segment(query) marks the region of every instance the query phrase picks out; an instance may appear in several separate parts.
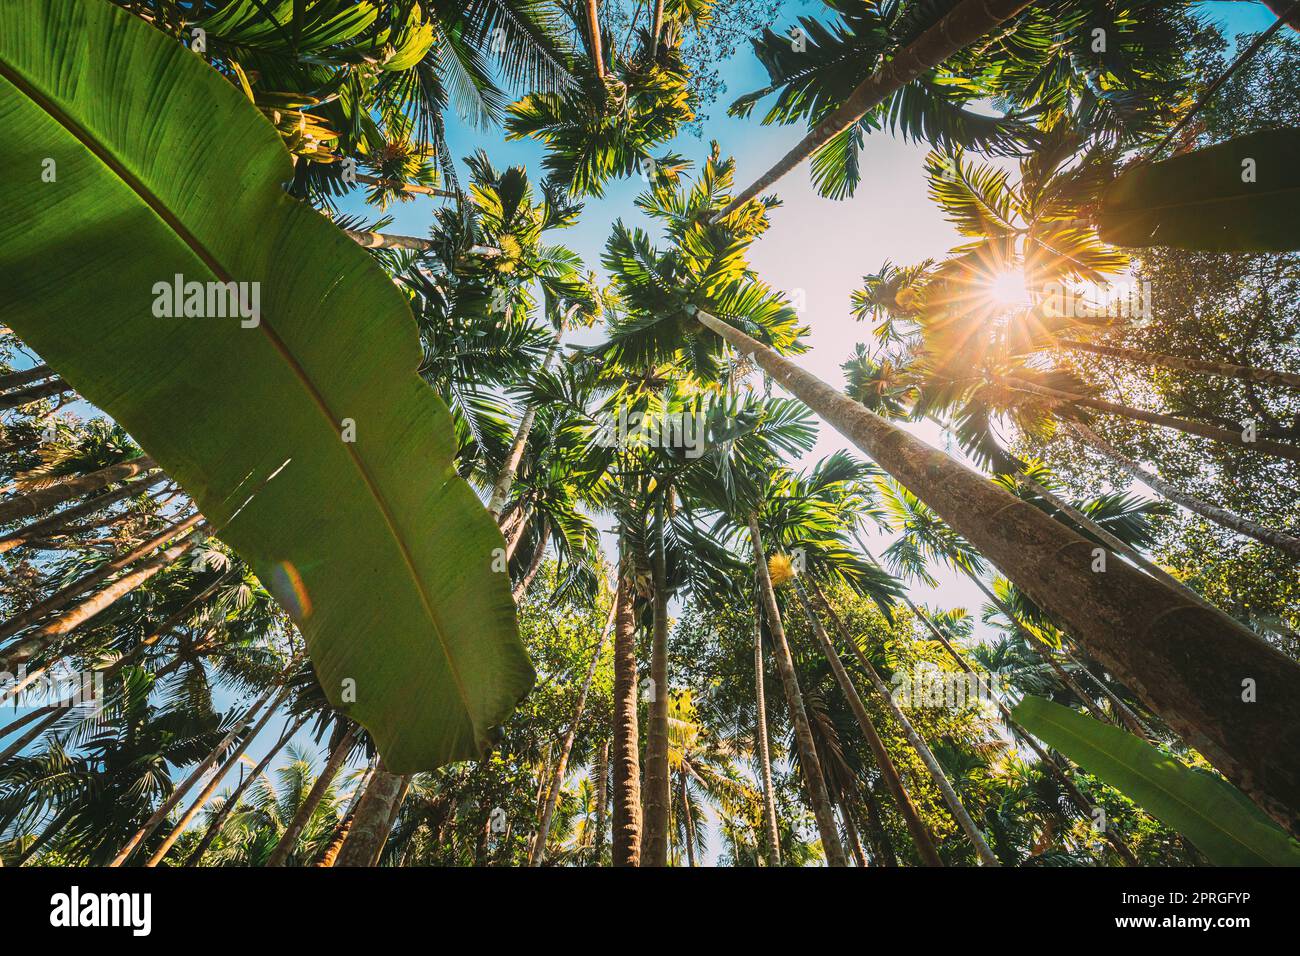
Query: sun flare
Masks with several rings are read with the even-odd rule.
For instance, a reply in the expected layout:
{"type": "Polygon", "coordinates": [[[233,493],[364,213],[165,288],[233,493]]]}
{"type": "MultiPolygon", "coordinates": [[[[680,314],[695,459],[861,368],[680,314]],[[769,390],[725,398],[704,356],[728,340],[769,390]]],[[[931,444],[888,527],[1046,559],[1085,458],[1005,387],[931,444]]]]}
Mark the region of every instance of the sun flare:
{"type": "Polygon", "coordinates": [[[1023,306],[1029,304],[1029,296],[1024,273],[1020,270],[1008,270],[994,275],[987,281],[987,292],[990,298],[1002,306],[1023,306]]]}

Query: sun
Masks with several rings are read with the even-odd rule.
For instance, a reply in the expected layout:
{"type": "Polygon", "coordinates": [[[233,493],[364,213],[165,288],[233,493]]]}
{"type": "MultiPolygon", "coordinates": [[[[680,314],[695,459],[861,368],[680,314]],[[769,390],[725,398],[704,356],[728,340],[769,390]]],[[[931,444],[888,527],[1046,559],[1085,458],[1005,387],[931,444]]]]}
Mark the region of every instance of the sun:
{"type": "Polygon", "coordinates": [[[1010,270],[993,274],[986,283],[986,288],[989,298],[1003,306],[1023,306],[1029,304],[1029,296],[1024,273],[1020,270],[1010,270]]]}

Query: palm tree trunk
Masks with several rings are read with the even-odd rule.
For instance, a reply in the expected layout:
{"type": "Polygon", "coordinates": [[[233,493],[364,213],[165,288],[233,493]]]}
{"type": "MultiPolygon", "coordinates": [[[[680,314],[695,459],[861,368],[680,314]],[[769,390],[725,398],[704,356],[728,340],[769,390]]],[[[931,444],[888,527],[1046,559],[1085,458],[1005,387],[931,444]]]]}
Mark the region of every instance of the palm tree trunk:
{"type": "Polygon", "coordinates": [[[634,597],[630,583],[624,576],[624,568],[620,567],[614,640],[614,694],[612,860],[614,866],[639,866],[641,845],[641,816],[639,738],[637,703],[636,625],[633,606],[634,597]]]}
{"type": "Polygon", "coordinates": [[[16,408],[41,399],[58,395],[72,391],[72,387],[59,377],[50,381],[24,388],[4,394],[0,394],[0,410],[16,408]]]}
{"type": "Polygon", "coordinates": [[[382,178],[357,172],[354,177],[359,182],[369,185],[418,194],[441,198],[457,198],[457,193],[420,184],[382,178]]]}
{"type": "Polygon", "coordinates": [[[250,745],[274,715],[280,706],[289,695],[291,688],[286,686],[267,708],[236,748],[215,773],[146,863],[145,867],[154,867],[160,863],[191,821],[208,802],[230,770],[237,765],[250,745]]]}
{"type": "Polygon", "coordinates": [[[278,684],[267,689],[242,718],[222,739],[209,755],[201,761],[180,785],[176,786],[145,823],[110,862],[109,867],[121,867],[140,844],[151,835],[190,789],[218,759],[221,755],[248,726],[276,692],[278,684]]]}
{"type": "Polygon", "coordinates": [[[186,867],[195,866],[223,828],[226,821],[239,804],[244,794],[252,783],[262,775],[273,760],[310,718],[310,714],[304,714],[291,723],[274,745],[269,749],[262,759],[239,783],[210,822],[203,837],[182,865],[186,867]]]}
{"type": "Polygon", "coordinates": [[[24,386],[50,377],[56,373],[48,365],[42,364],[26,370],[0,375],[0,390],[7,390],[24,386]]]}
{"type": "Polygon", "coordinates": [[[651,49],[652,60],[657,57],[659,46],[659,42],[663,27],[664,15],[664,0],[655,0],[654,12],[652,20],[651,33],[652,44],[651,49]]]}
{"type": "Polygon", "coordinates": [[[331,752],[324,767],[314,782],[306,798],[298,808],[264,866],[270,867],[282,867],[295,849],[300,835],[316,811],[353,747],[358,732],[357,725],[352,725],[331,752]]]}
{"type": "Polygon", "coordinates": [[[158,533],[127,553],[107,562],[19,614],[0,625],[0,640],[10,637],[49,615],[63,609],[76,598],[123,569],[145,557],[171,539],[185,532],[199,523],[203,516],[197,513],[181,521],[171,524],[158,533]]]}
{"type": "Polygon", "coordinates": [[[679,772],[679,797],[682,807],[685,832],[685,845],[688,862],[688,867],[692,868],[696,867],[693,818],[688,794],[686,773],[684,769],[679,772]]]}
{"type": "Polygon", "coordinates": [[[540,866],[544,861],[547,841],[554,813],[558,805],[564,777],[578,727],[583,715],[588,694],[605,645],[613,625],[617,609],[617,600],[611,596],[610,610],[581,687],[573,719],[566,731],[559,756],[551,776],[550,783],[536,838],[530,850],[528,866],[540,866]]]}
{"type": "Polygon", "coordinates": [[[54,640],[71,632],[181,558],[197,541],[197,535],[191,535],[180,543],[172,546],[143,562],[134,569],[74,606],[54,620],[38,628],[11,646],[0,661],[0,670],[11,670],[41,651],[54,640]]]}
{"type": "MultiPolygon", "coordinates": [[[[902,814],[921,858],[929,866],[944,866],[932,837],[922,821],[855,687],[817,614],[810,605],[801,583],[795,577],[796,592],[816,638],[862,730],[884,779],[902,814]]],[[[998,861],[987,848],[982,835],[972,822],[936,760],[894,703],[871,664],[818,589],[817,596],[839,631],[844,642],[852,647],[860,665],[902,728],[909,743],[925,763],[955,818],[967,835],[981,860],[987,865],[998,865],[998,861]]]]}
{"type": "Polygon", "coordinates": [[[897,867],[898,863],[896,855],[884,825],[878,801],[872,787],[864,787],[862,793],[863,800],[866,807],[869,832],[877,865],[889,868],[897,867]]]}
{"type": "Polygon", "coordinates": [[[591,59],[598,78],[604,80],[605,72],[602,45],[602,36],[599,22],[598,5],[597,0],[586,0],[586,13],[591,59]]]}
{"type": "Polygon", "coordinates": [[[132,483],[128,483],[109,493],[82,503],[30,524],[0,538],[0,554],[36,541],[41,541],[57,533],[74,522],[101,511],[120,501],[143,493],[166,478],[165,473],[160,472],[132,483]]]}
{"type": "Polygon", "coordinates": [[[592,846],[593,850],[592,859],[597,866],[601,857],[605,837],[606,811],[609,796],[608,788],[610,745],[608,738],[603,741],[595,769],[596,810],[592,846]]]}
{"type": "Polygon", "coordinates": [[[535,548],[529,565],[512,594],[513,600],[517,604],[521,601],[527,592],[536,576],[539,572],[544,558],[548,539],[548,531],[544,528],[540,538],[535,548]]]}
{"type": "Polygon", "coordinates": [[[761,194],[823,146],[897,91],[993,30],[1029,5],[1031,0],[964,0],[942,19],[905,48],[899,51],[852,91],[841,106],[825,117],[786,155],[732,200],[714,219],[723,218],[751,199],[761,194]]]}
{"type": "Polygon", "coordinates": [[[347,809],[335,832],[334,836],[317,861],[313,863],[313,867],[333,867],[356,819],[356,812],[365,793],[378,770],[378,757],[372,759],[363,777],[359,780],[347,809]]]}
{"type": "Polygon", "coordinates": [[[108,485],[140,475],[156,467],[152,459],[146,455],[131,460],[112,465],[88,474],[65,480],[54,485],[11,498],[0,503],[0,525],[36,515],[71,500],[96,491],[108,485]]]}
{"type": "Polygon", "coordinates": [[[377,865],[388,838],[399,795],[404,789],[404,777],[386,771],[382,759],[358,804],[347,836],[333,865],[341,867],[373,867],[377,865]]]}
{"type": "Polygon", "coordinates": [[[1238,447],[1300,462],[1300,446],[1288,445],[1260,439],[1248,442],[1240,433],[1203,423],[1133,408],[1093,397],[1077,395],[1007,376],[1005,382],[1014,389],[1048,397],[1055,402],[1090,408],[1099,411],[1218,441],[1238,447]]]}
{"type": "MultiPolygon", "coordinates": [[[[509,450],[495,481],[488,505],[488,510],[495,519],[499,519],[503,510],[527,444],[528,438],[535,420],[536,408],[530,404],[526,409],[518,427],[509,450]]],[[[542,372],[548,368],[560,345],[562,332],[557,332],[542,364],[542,372]]]]}
{"type": "Polygon", "coordinates": [[[432,251],[436,248],[436,244],[430,240],[417,237],[381,233],[369,231],[343,230],[344,234],[365,248],[377,248],[425,252],[432,251]]]}
{"type": "Polygon", "coordinates": [[[1111,549],[1162,582],[1209,609],[1222,613],[1199,594],[1146,558],[1141,553],[1024,473],[1018,473],[1014,476],[1026,489],[1037,495],[1094,535],[1111,549]]]}
{"type": "Polygon", "coordinates": [[[1056,345],[1065,349],[1116,358],[1143,365],[1160,367],[1177,371],[1197,372],[1290,389],[1300,390],[1300,374],[1291,373],[1240,365],[1174,356],[1166,354],[1072,340],[1057,340],[1056,345]]]}
{"type": "Polygon", "coordinates": [[[843,804],[839,807],[851,853],[858,868],[867,868],[868,864],[857,830],[852,818],[852,813],[847,805],[843,804]]]}
{"type": "Polygon", "coordinates": [[[847,865],[812,734],[766,562],[760,529],[755,516],[749,518],[749,530],[760,591],[774,645],[774,655],[794,729],[800,765],[828,865],[834,867],[843,867],[847,865]]]}
{"type": "Polygon", "coordinates": [[[996,484],[878,416],[741,331],[701,311],[699,321],[748,356],[917,496],[1082,642],[1089,654],[1144,698],[1145,704],[1285,828],[1300,833],[1300,760],[1276,761],[1277,753],[1300,754],[1300,667],[1244,627],[1231,624],[1137,569],[1119,563],[1102,576],[1091,571],[1092,542],[996,484]],[[1274,691],[1243,708],[1240,682],[1246,677],[1274,691]]]}
{"type": "MultiPolygon", "coordinates": [[[[756,731],[764,807],[764,821],[768,844],[767,853],[769,866],[777,867],[781,866],[780,844],[774,795],[768,730],[760,615],[754,614],[754,643],[756,710],[756,731]]],[[[758,587],[756,571],[755,586],[758,587]]]]}
{"type": "Polygon", "coordinates": [[[1112,461],[1127,473],[1170,501],[1223,527],[1279,549],[1296,558],[1300,558],[1300,538],[1266,528],[1237,514],[1184,493],[1171,484],[1127,458],[1088,427],[1073,421],[1070,426],[1083,443],[1088,445],[1112,461]]]}
{"type": "Polygon", "coordinates": [[[667,671],[668,633],[663,494],[655,503],[655,548],[652,563],[653,595],[653,624],[651,654],[651,680],[653,695],[649,702],[644,783],[644,827],[642,839],[641,866],[662,867],[668,864],[669,803],[670,799],[668,713],[669,696],[667,671]]]}

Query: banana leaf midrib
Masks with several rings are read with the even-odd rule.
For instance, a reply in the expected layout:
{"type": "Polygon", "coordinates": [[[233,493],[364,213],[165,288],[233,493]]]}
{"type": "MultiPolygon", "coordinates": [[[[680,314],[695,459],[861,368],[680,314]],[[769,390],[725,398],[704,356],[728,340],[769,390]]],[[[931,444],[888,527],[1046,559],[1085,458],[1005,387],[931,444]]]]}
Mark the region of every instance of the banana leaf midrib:
{"type": "MultiPolygon", "coordinates": [[[[182,243],[223,282],[235,281],[211,252],[166,207],[150,189],[117,160],[109,149],[63,111],[57,104],[27,82],[6,63],[0,59],[0,76],[58,124],[98,159],[172,231],[182,243]]],[[[454,657],[445,640],[443,623],[439,620],[423,582],[416,570],[411,552],[371,474],[350,442],[342,442],[346,453],[353,463],[388,527],[432,626],[470,725],[474,726],[473,709],[454,657]]],[[[311,397],[313,402],[333,429],[338,422],[316,385],[265,319],[261,317],[258,327],[311,397]]]]}

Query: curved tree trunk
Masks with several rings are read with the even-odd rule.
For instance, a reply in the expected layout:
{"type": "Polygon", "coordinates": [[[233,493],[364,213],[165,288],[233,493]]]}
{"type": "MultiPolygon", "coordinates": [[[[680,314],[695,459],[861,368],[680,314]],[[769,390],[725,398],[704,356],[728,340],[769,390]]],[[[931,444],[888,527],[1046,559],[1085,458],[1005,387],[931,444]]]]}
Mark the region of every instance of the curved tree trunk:
{"type": "Polygon", "coordinates": [[[1218,441],[1238,447],[1300,462],[1300,446],[1288,445],[1260,439],[1248,442],[1240,433],[1199,422],[1133,408],[1093,397],[1077,395],[1007,376],[1005,381],[1013,389],[1047,397],[1058,403],[1090,408],[1099,411],[1218,441]]]}
{"type": "Polygon", "coordinates": [[[651,652],[651,683],[653,695],[648,703],[645,768],[643,785],[644,819],[641,867],[662,867],[668,865],[668,850],[670,791],[668,711],[669,699],[667,669],[668,640],[667,593],[664,530],[664,507],[662,494],[655,503],[655,548],[652,561],[653,601],[653,622],[651,652]]]}
{"type": "Polygon", "coordinates": [[[388,838],[400,795],[404,790],[404,777],[386,771],[381,760],[357,806],[347,835],[333,865],[341,867],[373,867],[377,865],[388,838]]]}
{"type": "Polygon", "coordinates": [[[637,699],[636,625],[633,610],[633,592],[620,567],[614,640],[614,692],[612,862],[614,866],[639,866],[640,860],[641,812],[639,742],[637,699]]]}
{"type": "Polygon", "coordinates": [[[195,866],[201,859],[203,854],[220,833],[226,821],[239,804],[243,795],[252,783],[260,777],[274,759],[308,720],[310,715],[304,714],[293,722],[253,769],[243,778],[223,804],[221,808],[209,823],[203,837],[182,865],[186,867],[195,866]]]}
{"type": "Polygon", "coordinates": [[[941,20],[883,64],[852,91],[841,106],[825,117],[790,151],[713,217],[716,222],[766,190],[836,136],[856,123],[863,115],[883,102],[891,95],[996,28],[1029,5],[1031,0],[964,0],[941,20]]]}
{"type": "Polygon", "coordinates": [[[685,846],[689,868],[695,868],[696,864],[694,840],[694,822],[689,800],[686,771],[682,768],[679,772],[679,796],[682,806],[685,834],[685,846]]]}
{"type": "MultiPolygon", "coordinates": [[[[764,821],[768,844],[768,865],[774,867],[781,866],[780,844],[773,787],[766,705],[765,681],[760,616],[756,613],[754,617],[754,647],[756,702],[756,732],[764,807],[764,821]]],[[[756,591],[758,586],[756,573],[755,581],[756,591]]]]}
{"type": "Polygon", "coordinates": [[[549,534],[544,522],[541,536],[534,550],[530,563],[523,576],[514,589],[512,594],[513,600],[517,604],[523,599],[540,569],[545,555],[549,534]]]}
{"type": "Polygon", "coordinates": [[[1155,366],[1178,371],[1197,372],[1290,389],[1300,390],[1300,374],[1291,373],[1227,363],[1194,359],[1121,347],[1070,340],[1058,340],[1056,344],[1063,349],[1078,351],[1114,358],[1149,366],[1155,366]]]}
{"type": "Polygon", "coordinates": [[[145,864],[146,867],[154,867],[159,864],[192,820],[207,803],[231,769],[238,764],[250,745],[274,715],[279,707],[289,695],[291,688],[285,686],[234,750],[212,777],[145,864]]]}
{"type": "Polygon", "coordinates": [[[0,538],[0,554],[34,542],[41,541],[59,532],[73,522],[99,512],[120,501],[143,493],[166,478],[165,473],[159,472],[132,483],[128,483],[110,493],[94,498],[23,527],[0,538]]]}
{"type": "Polygon", "coordinates": [[[1081,423],[1073,422],[1069,425],[1082,441],[1112,461],[1127,473],[1170,501],[1223,527],[1279,549],[1300,560],[1300,538],[1274,531],[1227,510],[1188,495],[1126,457],[1089,428],[1081,423]]]}
{"type": "Polygon", "coordinates": [[[316,811],[353,747],[357,734],[357,727],[352,725],[331,752],[322,770],[315,780],[311,789],[287,826],[265,866],[270,867],[282,867],[296,848],[301,833],[316,811]]]}
{"type": "Polygon", "coordinates": [[[108,485],[134,477],[157,467],[153,460],[146,455],[131,460],[106,467],[91,473],[62,481],[57,484],[20,495],[0,502],[0,525],[36,515],[71,500],[101,489],[108,485]]]}
{"type": "Polygon", "coordinates": [[[852,813],[846,805],[841,805],[839,808],[850,850],[856,864],[860,868],[868,868],[868,863],[857,830],[852,818],[852,813]]]}
{"type": "Polygon", "coordinates": [[[754,361],[916,495],[1082,642],[1086,650],[1272,817],[1289,830],[1300,832],[1300,731],[1300,666],[1242,626],[1223,624],[1223,619],[1135,568],[1119,563],[1102,575],[1091,572],[1092,541],[960,463],[885,420],[744,333],[705,313],[698,320],[754,361]],[[1271,691],[1243,707],[1242,688],[1246,679],[1271,691]]]}
{"type": "Polygon", "coordinates": [[[356,812],[365,793],[378,770],[378,757],[372,759],[365,773],[358,783],[348,807],[335,832],[334,836],[317,861],[312,864],[313,867],[333,867],[356,819],[356,812]]]}
{"type": "Polygon", "coordinates": [[[843,867],[847,864],[808,719],[766,562],[766,556],[757,520],[752,515],[749,520],[749,531],[760,592],[774,644],[774,656],[783,687],[799,753],[799,762],[828,865],[832,867],[843,867]]]}
{"type": "Polygon", "coordinates": [[[529,854],[528,866],[539,866],[544,862],[547,840],[550,832],[552,820],[560,798],[564,777],[579,724],[583,715],[588,694],[599,662],[614,621],[618,604],[617,599],[612,597],[610,610],[581,687],[573,718],[566,731],[560,753],[550,779],[548,791],[537,834],[529,854]]]}
{"type": "MultiPolygon", "coordinates": [[[[818,616],[809,604],[799,580],[795,578],[796,591],[822,650],[867,737],[883,776],[894,795],[923,860],[929,865],[943,865],[929,831],[924,826],[854,686],[818,616]]],[[[818,588],[817,597],[839,632],[842,641],[851,647],[862,670],[866,673],[878,695],[893,715],[909,744],[922,759],[954,818],[965,834],[983,865],[1001,865],[966,810],[937,760],[893,699],[871,663],[818,588]]]]}

